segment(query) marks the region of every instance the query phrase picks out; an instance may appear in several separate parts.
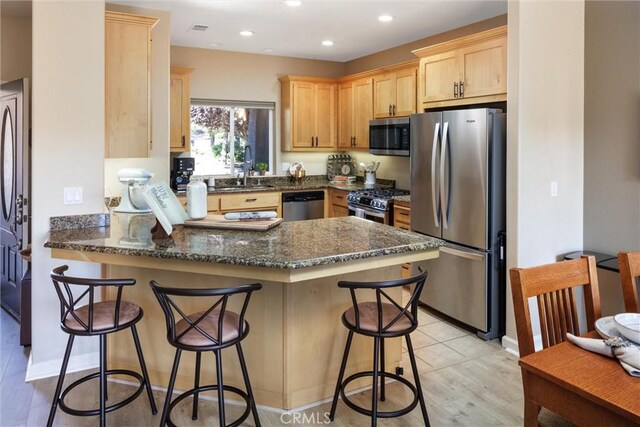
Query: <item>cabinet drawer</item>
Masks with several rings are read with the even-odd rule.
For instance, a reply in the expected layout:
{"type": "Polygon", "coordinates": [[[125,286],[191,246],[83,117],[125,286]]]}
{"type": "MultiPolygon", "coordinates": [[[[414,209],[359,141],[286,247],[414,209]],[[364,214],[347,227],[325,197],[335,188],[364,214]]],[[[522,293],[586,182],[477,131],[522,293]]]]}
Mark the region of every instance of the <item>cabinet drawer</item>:
{"type": "Polygon", "coordinates": [[[332,205],[332,217],[344,217],[349,216],[349,213],[348,208],[342,206],[336,205],[332,205]]]}
{"type": "Polygon", "coordinates": [[[257,208],[270,208],[277,209],[280,205],[280,193],[245,193],[241,194],[237,194],[220,197],[220,211],[242,210],[245,209],[250,210],[254,210],[257,208]]]}
{"type": "Polygon", "coordinates": [[[398,227],[403,229],[410,230],[410,209],[398,206],[394,206],[394,226],[398,227]]]}
{"type": "Polygon", "coordinates": [[[345,208],[347,208],[348,204],[347,197],[348,193],[347,191],[337,190],[332,190],[331,193],[330,202],[332,205],[339,206],[345,208]]]}
{"type": "Polygon", "coordinates": [[[220,210],[220,198],[222,198],[218,195],[209,194],[207,197],[207,211],[210,213],[219,212],[220,210]]]}

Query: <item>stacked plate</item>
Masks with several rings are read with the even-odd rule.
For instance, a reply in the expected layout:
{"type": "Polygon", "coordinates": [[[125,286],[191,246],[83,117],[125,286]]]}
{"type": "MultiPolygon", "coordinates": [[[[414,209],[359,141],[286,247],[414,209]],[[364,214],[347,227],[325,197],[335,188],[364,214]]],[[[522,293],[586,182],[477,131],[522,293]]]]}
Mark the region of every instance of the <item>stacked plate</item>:
{"type": "Polygon", "coordinates": [[[603,317],[595,322],[596,331],[605,339],[615,336],[620,336],[636,344],[640,345],[640,313],[624,313],[613,316],[603,317]]]}

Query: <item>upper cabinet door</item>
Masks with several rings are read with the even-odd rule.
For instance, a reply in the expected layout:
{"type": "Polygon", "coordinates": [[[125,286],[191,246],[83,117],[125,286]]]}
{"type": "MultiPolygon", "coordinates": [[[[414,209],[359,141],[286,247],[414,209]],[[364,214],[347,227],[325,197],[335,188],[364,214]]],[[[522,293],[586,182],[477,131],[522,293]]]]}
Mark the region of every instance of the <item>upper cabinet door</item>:
{"type": "Polygon", "coordinates": [[[386,74],[374,77],[374,118],[383,118],[392,116],[392,109],[395,102],[396,94],[396,87],[395,74],[386,74]]]}
{"type": "Polygon", "coordinates": [[[110,12],[106,12],[105,41],[105,158],[133,158],[148,157],[151,149],[150,125],[151,121],[150,89],[151,30],[158,18],[110,12]]]}
{"type": "Polygon", "coordinates": [[[416,112],[416,76],[417,70],[413,68],[406,70],[400,71],[396,73],[396,97],[393,108],[393,116],[408,116],[416,112]]]}
{"type": "Polygon", "coordinates": [[[369,146],[369,122],[374,118],[373,107],[373,79],[368,78],[356,81],[353,85],[354,89],[353,124],[354,148],[368,150],[369,146]]]}
{"type": "MultiPolygon", "coordinates": [[[[454,99],[454,84],[458,84],[460,79],[459,70],[458,56],[456,51],[450,51],[424,58],[420,61],[421,73],[421,102],[430,102],[454,99]]],[[[457,88],[455,92],[455,97],[457,97],[457,88]]]]}
{"type": "Polygon", "coordinates": [[[339,86],[338,101],[338,148],[351,148],[352,146],[354,133],[354,119],[353,115],[354,105],[354,83],[348,82],[339,86]]]}
{"type": "Polygon", "coordinates": [[[293,147],[310,147],[314,144],[315,132],[316,103],[315,98],[315,84],[308,82],[292,82],[292,114],[293,118],[292,129],[292,143],[293,147]]]}
{"type": "Polygon", "coordinates": [[[507,37],[489,41],[461,49],[459,54],[463,67],[462,71],[464,84],[463,91],[463,97],[467,98],[507,93],[507,74],[506,70],[507,66],[507,37]]]}
{"type": "Polygon", "coordinates": [[[316,130],[315,134],[316,139],[315,144],[315,148],[335,148],[336,144],[335,138],[336,132],[336,84],[316,84],[316,130]]]}
{"type": "Polygon", "coordinates": [[[171,67],[170,92],[170,152],[183,152],[190,151],[190,75],[193,70],[190,68],[183,68],[171,67]]]}

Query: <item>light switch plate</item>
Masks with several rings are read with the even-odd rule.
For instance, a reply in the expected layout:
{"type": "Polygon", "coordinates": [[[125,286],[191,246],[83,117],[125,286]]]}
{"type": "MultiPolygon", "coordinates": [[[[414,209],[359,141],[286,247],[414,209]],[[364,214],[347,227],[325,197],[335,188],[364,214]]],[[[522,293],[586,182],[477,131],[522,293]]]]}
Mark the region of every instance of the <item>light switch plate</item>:
{"type": "Polygon", "coordinates": [[[77,205],[83,203],[83,187],[63,187],[63,205],[77,205]]]}
{"type": "Polygon", "coordinates": [[[553,197],[558,197],[558,182],[556,181],[551,181],[550,186],[550,196],[553,197]]]}

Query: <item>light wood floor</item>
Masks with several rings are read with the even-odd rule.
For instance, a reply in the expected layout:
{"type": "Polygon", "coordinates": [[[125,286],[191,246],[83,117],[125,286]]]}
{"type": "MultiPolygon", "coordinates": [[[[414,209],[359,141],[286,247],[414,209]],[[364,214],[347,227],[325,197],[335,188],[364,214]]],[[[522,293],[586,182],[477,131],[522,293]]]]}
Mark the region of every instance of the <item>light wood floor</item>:
{"type": "MultiPolygon", "coordinates": [[[[420,328],[411,335],[432,426],[522,426],[523,403],[520,372],[516,358],[503,350],[497,341],[485,342],[465,331],[440,320],[421,310],[420,328]]],[[[44,426],[46,422],[57,378],[42,379],[28,383],[24,382],[28,351],[19,346],[17,323],[0,309],[0,426],[44,426]]],[[[111,426],[158,426],[161,415],[151,416],[146,394],[142,394],[137,400],[123,409],[107,414],[107,424],[111,426]]],[[[327,403],[304,411],[306,422],[292,423],[292,414],[282,414],[259,409],[262,426],[307,425],[322,425],[331,405],[327,403]]],[[[197,421],[190,420],[191,400],[187,398],[173,413],[173,420],[179,425],[218,425],[216,405],[213,401],[201,400],[199,411],[200,417],[197,421]]],[[[71,394],[68,403],[79,408],[97,407],[97,381],[83,385],[71,394]]],[[[409,392],[396,382],[387,385],[387,401],[379,404],[380,410],[388,410],[406,405],[410,401],[409,392]]],[[[369,419],[351,410],[340,401],[334,426],[354,426],[369,425],[369,419]]],[[[378,421],[380,426],[415,426],[423,424],[419,407],[403,417],[378,421]]],[[[97,425],[97,417],[73,417],[58,410],[54,425],[97,425]]],[[[118,400],[130,392],[130,386],[109,382],[109,402],[118,400]]],[[[362,392],[352,399],[363,406],[370,405],[370,392],[362,392]]],[[[227,423],[242,412],[240,408],[227,404],[227,423]]],[[[413,381],[406,352],[403,356],[405,377],[413,381]]],[[[156,390],[155,399],[160,411],[166,394],[156,390]]],[[[67,375],[65,385],[86,374],[86,371],[67,375]]],[[[249,417],[247,425],[253,425],[253,419],[249,417]]]]}

